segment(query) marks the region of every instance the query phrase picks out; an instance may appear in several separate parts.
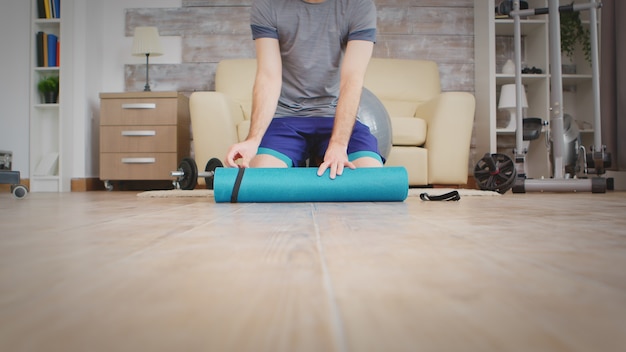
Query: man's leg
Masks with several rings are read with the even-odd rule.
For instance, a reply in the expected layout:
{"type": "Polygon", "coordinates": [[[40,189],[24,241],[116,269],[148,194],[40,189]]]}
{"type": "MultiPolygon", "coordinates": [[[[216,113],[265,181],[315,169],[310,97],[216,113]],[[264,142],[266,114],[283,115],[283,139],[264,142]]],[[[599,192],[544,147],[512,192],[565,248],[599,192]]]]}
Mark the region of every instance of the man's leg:
{"type": "Polygon", "coordinates": [[[352,161],[354,165],[358,168],[365,167],[382,167],[383,165],[380,160],[377,159],[372,157],[361,157],[352,161]]]}
{"type": "Polygon", "coordinates": [[[251,161],[250,166],[262,168],[284,168],[294,166],[298,166],[299,160],[304,160],[307,147],[307,141],[299,132],[302,128],[306,128],[311,123],[310,119],[294,117],[283,117],[281,118],[274,118],[268,128],[262,140],[256,155],[251,161]]]}
{"type": "Polygon", "coordinates": [[[357,121],[350,140],[348,148],[348,156],[350,160],[357,168],[364,167],[383,167],[383,159],[379,152],[377,139],[371,133],[368,127],[361,122],[357,121]]]}
{"type": "Polygon", "coordinates": [[[250,165],[251,167],[260,168],[287,168],[288,166],[284,161],[274,156],[267,154],[258,154],[251,160],[250,165]]]}

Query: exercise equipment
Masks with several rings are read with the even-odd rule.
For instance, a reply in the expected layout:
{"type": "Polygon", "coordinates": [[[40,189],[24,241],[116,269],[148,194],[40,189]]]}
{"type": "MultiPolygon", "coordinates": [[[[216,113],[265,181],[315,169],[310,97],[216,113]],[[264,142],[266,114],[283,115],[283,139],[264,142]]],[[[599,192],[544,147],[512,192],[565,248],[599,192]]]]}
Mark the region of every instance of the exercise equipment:
{"type": "Polygon", "coordinates": [[[213,189],[213,182],[215,171],[218,168],[224,167],[222,163],[219,159],[215,158],[210,159],[206,164],[204,172],[199,172],[196,163],[193,158],[187,157],[182,160],[177,170],[170,173],[172,177],[176,177],[174,183],[175,189],[192,190],[197,186],[197,181],[198,177],[204,177],[207,189],[213,189]]]}
{"type": "Polygon", "coordinates": [[[28,188],[25,186],[20,184],[21,179],[19,171],[11,171],[12,157],[12,152],[6,151],[0,151],[0,184],[11,184],[11,192],[14,198],[19,199],[23,199],[28,193],[28,188]]]}
{"type": "Polygon", "coordinates": [[[513,186],[517,174],[513,160],[505,154],[496,153],[492,154],[486,153],[480,161],[476,165],[474,171],[474,177],[480,189],[483,190],[495,191],[501,194],[505,193],[513,186]]]}
{"type": "MultiPolygon", "coordinates": [[[[521,17],[547,14],[549,18],[549,35],[550,43],[549,47],[551,84],[551,117],[548,131],[551,147],[552,178],[542,179],[526,179],[525,160],[527,150],[524,148],[522,118],[517,118],[516,146],[514,152],[517,177],[512,188],[513,193],[522,193],[536,191],[568,192],[589,191],[593,193],[605,193],[607,189],[607,180],[600,176],[605,172],[605,168],[610,162],[610,154],[606,153],[606,147],[601,143],[600,91],[599,85],[598,32],[597,9],[601,7],[601,3],[595,0],[591,0],[585,4],[574,4],[559,6],[559,0],[548,0],[549,8],[520,9],[520,0],[513,0],[513,9],[508,15],[514,19],[514,40],[516,101],[522,101],[521,55],[521,17]],[[565,127],[563,107],[563,88],[561,59],[560,12],[582,11],[589,10],[591,54],[594,125],[594,140],[589,153],[585,155],[592,163],[596,175],[590,178],[586,176],[573,178],[566,172],[566,159],[571,160],[572,158],[567,151],[577,138],[570,138],[569,131],[565,127]]],[[[522,104],[516,104],[517,116],[522,116],[522,104]]],[[[585,171],[590,169],[585,165],[585,171]]]]}
{"type": "Polygon", "coordinates": [[[343,174],[333,179],[329,179],[329,169],[321,176],[317,176],[317,168],[215,168],[214,185],[214,196],[217,203],[229,202],[233,203],[262,202],[393,202],[404,201],[408,194],[408,177],[406,169],[402,167],[383,167],[373,168],[344,169],[343,174]]]}
{"type": "MultiPolygon", "coordinates": [[[[495,191],[501,194],[503,194],[513,187],[515,180],[517,176],[517,172],[514,161],[508,155],[499,153],[492,154],[486,153],[481,160],[478,161],[474,169],[474,176],[478,185],[481,190],[495,191]]],[[[531,141],[540,137],[542,129],[546,124],[541,118],[533,117],[528,117],[523,119],[523,131],[522,133],[525,151],[531,141]]]]}
{"type": "Polygon", "coordinates": [[[359,111],[357,115],[357,119],[364,124],[368,126],[372,134],[377,138],[379,151],[384,158],[388,157],[392,147],[392,128],[390,118],[386,109],[382,103],[372,92],[363,87],[360,102],[359,111]]]}
{"type": "Polygon", "coordinates": [[[459,192],[455,190],[439,195],[431,195],[425,192],[420,194],[419,198],[423,201],[459,201],[461,198],[459,192]]]}

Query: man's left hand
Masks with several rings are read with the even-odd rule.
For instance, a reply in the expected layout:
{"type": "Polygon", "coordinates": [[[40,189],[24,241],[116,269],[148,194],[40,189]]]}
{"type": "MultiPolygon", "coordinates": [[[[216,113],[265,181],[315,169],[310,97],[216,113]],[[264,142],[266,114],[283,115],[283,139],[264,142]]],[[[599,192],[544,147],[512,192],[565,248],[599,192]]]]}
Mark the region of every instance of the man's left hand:
{"type": "Polygon", "coordinates": [[[330,171],[330,179],[334,179],[338,176],[341,176],[343,172],[345,167],[352,169],[356,168],[354,164],[349,161],[345,147],[337,146],[333,146],[331,142],[324,156],[324,160],[321,164],[318,169],[317,175],[322,176],[328,168],[330,171]]]}

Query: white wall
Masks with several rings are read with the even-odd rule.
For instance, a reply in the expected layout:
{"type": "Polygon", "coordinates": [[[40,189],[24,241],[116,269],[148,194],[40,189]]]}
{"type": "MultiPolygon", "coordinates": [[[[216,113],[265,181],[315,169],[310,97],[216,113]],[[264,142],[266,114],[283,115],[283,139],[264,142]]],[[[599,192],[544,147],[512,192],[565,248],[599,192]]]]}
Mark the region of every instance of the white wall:
{"type": "Polygon", "coordinates": [[[30,32],[30,8],[29,1],[1,1],[0,6],[0,54],[0,150],[13,151],[13,170],[20,171],[23,178],[28,177],[29,137],[29,96],[30,90],[29,86],[30,74],[29,68],[30,32]]]}
{"type": "MultiPolygon", "coordinates": [[[[71,37],[62,39],[69,56],[62,60],[62,69],[72,83],[68,88],[69,104],[63,110],[71,116],[71,148],[72,178],[98,177],[98,152],[99,92],[122,92],[124,88],[124,64],[144,63],[143,58],[131,56],[132,37],[125,37],[125,8],[157,8],[180,7],[181,0],[64,0],[63,6],[67,11],[62,14],[63,25],[71,37]]],[[[13,169],[21,172],[23,178],[28,178],[29,134],[29,115],[30,35],[30,1],[1,1],[0,6],[0,67],[0,149],[13,151],[13,169]]],[[[181,59],[181,42],[179,37],[162,37],[162,43],[165,52],[163,56],[151,58],[151,63],[179,63],[181,59]]]]}

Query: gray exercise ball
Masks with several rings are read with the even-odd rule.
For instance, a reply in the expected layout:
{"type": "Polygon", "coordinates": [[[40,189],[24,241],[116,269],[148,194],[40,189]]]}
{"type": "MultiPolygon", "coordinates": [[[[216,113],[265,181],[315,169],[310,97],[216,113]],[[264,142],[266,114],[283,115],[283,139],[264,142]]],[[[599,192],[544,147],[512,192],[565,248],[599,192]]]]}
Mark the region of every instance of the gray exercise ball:
{"type": "Polygon", "coordinates": [[[358,115],[358,120],[369,127],[372,134],[377,138],[379,150],[384,159],[388,157],[392,146],[392,128],[390,118],[386,109],[382,103],[372,92],[363,87],[358,115]]]}

